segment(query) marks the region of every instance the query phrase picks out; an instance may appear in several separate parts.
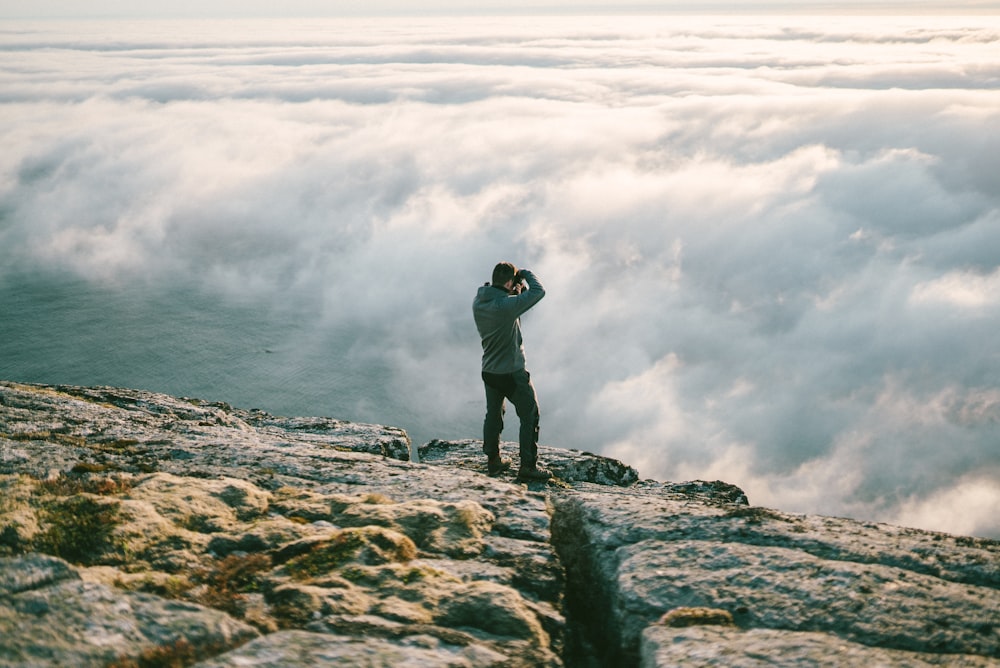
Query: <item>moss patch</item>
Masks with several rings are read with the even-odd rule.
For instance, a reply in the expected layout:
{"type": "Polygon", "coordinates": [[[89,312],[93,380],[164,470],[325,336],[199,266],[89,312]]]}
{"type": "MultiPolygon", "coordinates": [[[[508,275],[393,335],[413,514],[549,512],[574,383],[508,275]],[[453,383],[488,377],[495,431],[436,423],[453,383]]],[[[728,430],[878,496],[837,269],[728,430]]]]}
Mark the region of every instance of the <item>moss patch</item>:
{"type": "Polygon", "coordinates": [[[98,562],[101,556],[112,547],[112,535],[120,520],[120,505],[117,501],[110,502],[90,496],[81,495],[62,499],[57,499],[46,503],[41,512],[42,525],[46,528],[35,538],[35,545],[40,551],[55,555],[74,563],[86,565],[93,565],[98,562]]]}
{"type": "Polygon", "coordinates": [[[132,487],[132,476],[112,475],[94,475],[90,473],[91,467],[82,467],[78,463],[69,474],[62,474],[54,478],[41,481],[38,485],[42,491],[55,496],[71,496],[84,493],[99,495],[109,495],[124,494],[130,491],[132,487]]]}
{"type": "Polygon", "coordinates": [[[396,562],[408,562],[416,557],[417,551],[413,541],[400,533],[380,527],[361,527],[344,529],[331,539],[316,543],[309,552],[290,561],[286,566],[288,573],[295,579],[304,580],[323,575],[348,564],[377,565],[396,562]]]}
{"type": "Polygon", "coordinates": [[[6,438],[15,441],[47,441],[51,439],[51,433],[48,431],[33,431],[31,432],[19,432],[5,435],[6,438]]]}
{"type": "Polygon", "coordinates": [[[221,610],[238,617],[242,617],[242,604],[245,599],[245,594],[259,591],[261,587],[261,573],[271,570],[272,564],[268,556],[260,554],[253,554],[243,556],[231,555],[220,561],[215,568],[202,570],[193,578],[207,587],[197,598],[198,602],[210,607],[221,610]]]}
{"type": "Polygon", "coordinates": [[[196,646],[183,637],[171,643],[146,648],[136,657],[121,657],[109,664],[107,668],[182,668],[192,665],[201,660],[222,653],[229,648],[229,644],[222,640],[206,643],[196,646]]]}
{"type": "Polygon", "coordinates": [[[659,619],[658,623],[665,626],[679,628],[694,626],[710,625],[731,627],[735,625],[732,615],[726,610],[702,607],[680,607],[667,612],[659,619]]]}

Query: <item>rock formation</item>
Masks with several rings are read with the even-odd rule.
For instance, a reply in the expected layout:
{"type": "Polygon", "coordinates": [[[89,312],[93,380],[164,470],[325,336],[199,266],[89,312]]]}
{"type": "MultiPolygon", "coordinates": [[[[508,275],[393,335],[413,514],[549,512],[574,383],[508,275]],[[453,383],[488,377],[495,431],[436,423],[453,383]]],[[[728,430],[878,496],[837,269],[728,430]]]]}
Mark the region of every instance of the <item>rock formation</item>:
{"type": "Polygon", "coordinates": [[[0,382],[0,665],[23,666],[585,666],[939,665],[1000,666],[1000,543],[837,518],[797,515],[751,506],[741,489],[721,482],[665,483],[638,479],[635,470],[620,462],[578,451],[541,448],[542,459],[558,476],[546,484],[519,485],[512,477],[488,478],[478,441],[432,442],[419,448],[419,463],[410,461],[411,444],[404,430],[323,418],[282,418],[251,410],[127,389],[32,385],[0,382]]]}

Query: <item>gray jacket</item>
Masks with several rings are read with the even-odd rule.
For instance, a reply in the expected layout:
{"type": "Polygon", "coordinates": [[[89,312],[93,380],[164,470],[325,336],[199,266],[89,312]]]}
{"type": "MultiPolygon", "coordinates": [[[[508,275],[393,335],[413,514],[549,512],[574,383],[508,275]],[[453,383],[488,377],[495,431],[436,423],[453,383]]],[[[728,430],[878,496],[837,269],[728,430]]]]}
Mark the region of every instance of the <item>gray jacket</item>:
{"type": "Polygon", "coordinates": [[[480,287],[473,303],[473,313],[476,325],[482,340],[483,351],[482,370],[490,373],[505,374],[524,369],[525,361],[519,317],[543,298],[545,294],[544,288],[531,271],[520,270],[529,288],[518,295],[509,295],[506,290],[490,285],[480,287]]]}

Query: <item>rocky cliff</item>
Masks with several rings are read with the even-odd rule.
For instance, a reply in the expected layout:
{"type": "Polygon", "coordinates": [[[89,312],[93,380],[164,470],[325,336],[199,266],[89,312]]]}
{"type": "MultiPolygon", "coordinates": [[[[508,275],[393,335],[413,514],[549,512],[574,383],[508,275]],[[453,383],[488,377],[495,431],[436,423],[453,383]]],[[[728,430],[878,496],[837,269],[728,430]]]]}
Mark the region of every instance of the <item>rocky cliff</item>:
{"type": "Polygon", "coordinates": [[[26,385],[0,381],[0,666],[531,666],[1000,665],[1000,543],[830,517],[794,515],[752,506],[738,487],[718,482],[667,483],[642,480],[626,464],[582,452],[542,448],[542,457],[559,477],[546,484],[521,485],[511,478],[489,479],[476,441],[430,443],[420,448],[420,463],[411,463],[409,437],[400,429],[321,418],[282,418],[214,403],[124,389],[26,385]]]}

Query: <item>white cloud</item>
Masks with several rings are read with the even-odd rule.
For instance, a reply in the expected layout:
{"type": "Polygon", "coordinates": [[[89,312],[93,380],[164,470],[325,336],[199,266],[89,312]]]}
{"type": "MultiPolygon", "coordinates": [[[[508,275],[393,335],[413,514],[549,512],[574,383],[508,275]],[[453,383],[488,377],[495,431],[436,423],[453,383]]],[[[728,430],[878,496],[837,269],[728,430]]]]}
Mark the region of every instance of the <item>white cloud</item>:
{"type": "MultiPolygon", "coordinates": [[[[481,428],[479,346],[469,313],[473,292],[500,258],[536,269],[550,293],[523,321],[529,363],[541,398],[543,443],[618,455],[658,478],[719,477],[745,487],[752,501],[797,510],[936,523],[924,503],[978,471],[975,489],[995,482],[1000,361],[995,350],[1000,282],[999,143],[983,129],[1000,123],[996,51],[1000,30],[996,19],[751,19],[727,17],[535,19],[365,20],[216,23],[29,24],[0,36],[15,65],[0,72],[0,275],[7,302],[0,375],[76,374],[56,382],[121,382],[168,377],[154,388],[269,408],[399,424],[421,439],[476,436],[481,428]],[[25,323],[38,321],[55,332],[77,320],[73,342],[36,354],[25,323]],[[132,334],[105,356],[97,321],[123,332],[149,319],[166,346],[132,334]],[[45,304],[87,302],[71,278],[95,287],[108,312],[88,319],[45,304]],[[50,293],[66,300],[14,297],[50,293]]],[[[990,496],[966,491],[947,496],[944,509],[974,503],[977,518],[990,496]]]]}
{"type": "Polygon", "coordinates": [[[916,304],[938,304],[949,305],[961,310],[980,310],[988,307],[1000,305],[1000,268],[988,275],[965,271],[950,272],[940,278],[920,283],[915,286],[911,294],[911,301],[916,304]]]}
{"type": "Polygon", "coordinates": [[[891,519],[892,523],[962,535],[993,536],[1000,534],[1000,484],[995,474],[974,473],[966,476],[950,485],[928,496],[913,496],[904,501],[891,519]]]}

